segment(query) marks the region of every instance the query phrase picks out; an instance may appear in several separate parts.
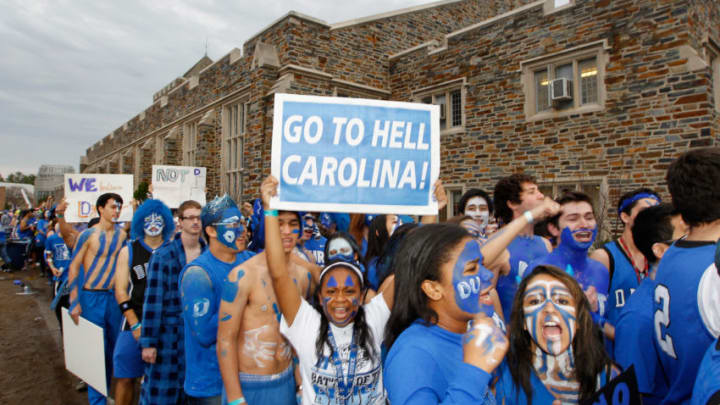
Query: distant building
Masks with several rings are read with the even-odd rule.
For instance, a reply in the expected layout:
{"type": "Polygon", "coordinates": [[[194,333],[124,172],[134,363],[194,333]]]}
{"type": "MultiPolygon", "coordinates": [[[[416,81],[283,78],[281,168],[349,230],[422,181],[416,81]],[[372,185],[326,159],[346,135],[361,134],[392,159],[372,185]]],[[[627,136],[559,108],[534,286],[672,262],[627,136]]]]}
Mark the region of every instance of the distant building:
{"type": "Polygon", "coordinates": [[[269,172],[274,93],[289,93],[435,103],[441,106],[441,174],[451,201],[442,217],[453,216],[459,196],[469,187],[491,188],[499,178],[521,170],[535,175],[543,191],[552,196],[563,189],[586,190],[606,211],[624,191],[641,186],[664,188],[666,168],[675,157],[691,148],[720,145],[720,3],[716,1],[596,0],[448,0],[336,24],[332,24],[291,11],[215,62],[204,59],[153,97],[153,104],[86,150],[81,160],[81,172],[132,173],[136,182],[150,181],[151,164],[198,165],[208,168],[207,188],[210,195],[226,192],[244,200],[257,197],[260,183],[269,172]]]}
{"type": "Polygon", "coordinates": [[[38,173],[35,179],[35,197],[36,201],[42,201],[52,194],[57,202],[64,196],[64,190],[63,185],[65,173],[75,173],[73,166],[67,165],[42,165],[39,169],[38,173]]]}
{"type": "Polygon", "coordinates": [[[34,186],[29,184],[15,183],[0,182],[0,209],[11,208],[29,208],[35,205],[36,200],[34,198],[34,186]]]}

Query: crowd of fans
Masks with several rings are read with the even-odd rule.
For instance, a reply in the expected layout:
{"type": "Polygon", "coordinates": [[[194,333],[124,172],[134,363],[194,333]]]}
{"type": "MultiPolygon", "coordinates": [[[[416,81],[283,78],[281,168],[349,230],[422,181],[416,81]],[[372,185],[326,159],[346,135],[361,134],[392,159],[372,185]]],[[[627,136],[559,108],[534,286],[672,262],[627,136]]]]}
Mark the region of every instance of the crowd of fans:
{"type": "MultiPolygon", "coordinates": [[[[257,200],[238,205],[226,195],[204,205],[188,200],[172,211],[160,200],[149,199],[137,205],[131,223],[117,223],[123,201],[118,194],[103,194],[96,203],[97,218],[87,224],[69,224],[63,218],[67,203],[48,201],[37,209],[3,213],[0,223],[0,257],[7,272],[36,262],[55,283],[54,308],[67,308],[76,323],[81,316],[104,328],[107,375],[115,378],[114,403],[130,404],[136,396],[141,404],[571,404],[589,400],[611,380],[631,366],[644,404],[719,404],[720,398],[720,148],[694,150],[680,156],[669,167],[666,180],[672,202],[661,202],[659,187],[635,189],[620,196],[616,212],[624,228],[617,239],[599,244],[597,210],[588,194],[570,190],[552,198],[541,193],[533,176],[516,173],[500,179],[492,190],[469,189],[459,201],[459,215],[438,224],[438,216],[375,215],[282,211],[270,209],[270,200],[277,192],[277,180],[270,175],[262,184],[257,200]],[[12,245],[19,257],[11,258],[6,251],[12,245]]],[[[442,183],[436,182],[433,195],[441,211],[448,203],[442,183]]],[[[88,394],[91,405],[107,400],[91,386],[88,394]]]]}

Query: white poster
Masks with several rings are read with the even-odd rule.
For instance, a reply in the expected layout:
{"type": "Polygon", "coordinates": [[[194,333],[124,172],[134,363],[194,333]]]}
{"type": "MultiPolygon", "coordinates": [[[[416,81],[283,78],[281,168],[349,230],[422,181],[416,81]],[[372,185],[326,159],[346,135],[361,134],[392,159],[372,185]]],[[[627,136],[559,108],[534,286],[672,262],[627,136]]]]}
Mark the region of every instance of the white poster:
{"type": "Polygon", "coordinates": [[[78,325],[75,325],[66,308],[62,308],[63,340],[66,368],[106,397],[107,392],[103,329],[80,316],[78,325]]]}
{"type": "Polygon", "coordinates": [[[205,190],[206,186],[206,167],[200,167],[170,166],[156,165],[152,165],[152,192],[153,198],[161,200],[170,208],[178,208],[181,203],[188,200],[194,200],[204,206],[206,202],[205,190]]]}
{"type": "Polygon", "coordinates": [[[70,222],[87,222],[98,215],[96,207],[97,198],[106,193],[114,193],[120,195],[124,201],[118,222],[130,222],[133,215],[132,201],[133,197],[133,175],[107,174],[64,174],[64,187],[65,197],[68,204],[65,214],[65,221],[70,222]]]}

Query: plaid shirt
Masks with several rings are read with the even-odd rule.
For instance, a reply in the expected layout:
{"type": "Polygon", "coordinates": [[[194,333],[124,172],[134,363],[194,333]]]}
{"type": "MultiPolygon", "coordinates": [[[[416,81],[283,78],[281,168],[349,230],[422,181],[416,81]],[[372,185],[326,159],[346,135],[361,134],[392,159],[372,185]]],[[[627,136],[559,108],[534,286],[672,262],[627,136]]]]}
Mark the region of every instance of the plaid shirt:
{"type": "MultiPolygon", "coordinates": [[[[154,252],[148,264],[147,285],[144,300],[140,345],[144,348],[157,348],[157,355],[155,364],[146,364],[145,380],[142,386],[141,403],[146,405],[153,404],[176,404],[182,402],[185,370],[184,347],[184,329],[178,279],[179,274],[187,262],[181,239],[177,236],[174,240],[168,242],[154,252]]],[[[200,242],[202,251],[207,248],[201,238],[200,242]]]]}

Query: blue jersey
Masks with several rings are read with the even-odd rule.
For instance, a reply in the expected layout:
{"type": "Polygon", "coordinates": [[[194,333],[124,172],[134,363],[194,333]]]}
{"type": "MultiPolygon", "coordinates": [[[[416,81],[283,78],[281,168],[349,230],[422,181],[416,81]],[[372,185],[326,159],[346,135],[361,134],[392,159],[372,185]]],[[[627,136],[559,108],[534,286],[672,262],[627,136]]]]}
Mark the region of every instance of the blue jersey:
{"type": "Polygon", "coordinates": [[[218,312],[222,295],[222,286],[232,269],[251,257],[250,253],[240,252],[233,263],[226,263],[214,257],[208,248],[206,251],[184,267],[179,276],[179,285],[183,310],[186,364],[184,389],[187,394],[196,397],[207,397],[221,395],[223,384],[219,369],[216,350],[216,339],[218,324],[218,312]]]}
{"type": "Polygon", "coordinates": [[[615,360],[624,370],[633,365],[635,372],[639,390],[643,395],[644,404],[648,405],[657,404],[666,395],[668,388],[660,366],[654,341],[654,327],[653,298],[656,282],[650,278],[646,278],[621,309],[615,323],[615,360]]]}
{"type": "Polygon", "coordinates": [[[546,256],[549,253],[546,245],[542,237],[535,235],[531,237],[518,236],[509,244],[507,248],[510,254],[510,271],[508,275],[500,275],[496,287],[502,307],[505,322],[509,322],[511,313],[512,303],[520,281],[529,269],[529,264],[536,259],[546,256]]]}
{"type": "Polygon", "coordinates": [[[44,248],[45,246],[47,230],[48,222],[44,219],[39,219],[36,224],[36,232],[34,240],[36,247],[44,248]]]}
{"type": "Polygon", "coordinates": [[[66,280],[68,276],[68,269],[71,261],[70,252],[62,238],[57,233],[53,233],[50,237],[47,238],[45,245],[45,251],[51,255],[54,267],[63,272],[59,279],[61,282],[66,280]]]}
{"type": "Polygon", "coordinates": [[[698,374],[692,394],[692,405],[720,404],[720,339],[710,345],[700,365],[698,374]]]}
{"type": "Polygon", "coordinates": [[[709,305],[704,296],[707,289],[707,281],[718,278],[714,264],[715,243],[680,240],[670,247],[665,253],[661,261],[657,272],[653,306],[654,316],[654,335],[660,361],[669,383],[668,393],[663,400],[663,404],[684,404],[689,403],[699,366],[705,351],[714,340],[706,320],[716,317],[719,309],[714,305],[709,305]]]}
{"type": "MultiPolygon", "coordinates": [[[[628,300],[630,296],[638,287],[638,277],[636,271],[626,253],[619,245],[617,241],[611,241],[602,248],[607,252],[610,266],[609,269],[610,284],[608,297],[607,320],[611,325],[616,325],[617,319],[621,310],[628,300]]],[[[606,339],[606,348],[610,356],[614,358],[614,343],[611,339],[606,339]]]]}
{"type": "Polygon", "coordinates": [[[315,238],[317,237],[312,237],[304,243],[303,247],[313,255],[315,263],[320,266],[324,266],[324,252],[327,239],[323,237],[315,238]]]}

